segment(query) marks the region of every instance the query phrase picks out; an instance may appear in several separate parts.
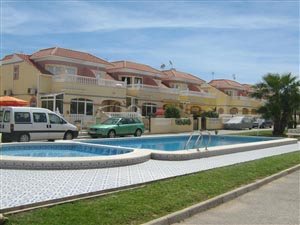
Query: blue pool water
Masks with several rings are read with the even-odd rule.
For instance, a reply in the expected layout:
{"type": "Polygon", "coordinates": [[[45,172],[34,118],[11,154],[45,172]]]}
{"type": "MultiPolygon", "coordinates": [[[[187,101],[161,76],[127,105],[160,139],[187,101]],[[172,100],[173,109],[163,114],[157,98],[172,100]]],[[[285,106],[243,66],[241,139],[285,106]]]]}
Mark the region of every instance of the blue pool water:
{"type": "MultiPolygon", "coordinates": [[[[152,137],[127,138],[109,139],[96,139],[82,140],[79,142],[98,144],[127,147],[134,148],[150,149],[155,150],[174,151],[183,150],[186,143],[189,137],[190,136],[184,135],[174,136],[152,137]]],[[[255,137],[233,136],[229,136],[213,135],[210,142],[209,147],[216,146],[220,146],[236,144],[245,143],[264,141],[270,140],[274,140],[274,138],[262,137],[255,137]]],[[[204,138],[200,147],[202,148],[206,146],[208,140],[208,136],[204,134],[204,138]]],[[[195,148],[193,146],[197,138],[196,134],[192,139],[188,148],[195,148]]]]}
{"type": "Polygon", "coordinates": [[[46,144],[25,143],[23,144],[16,144],[2,145],[2,148],[0,150],[0,155],[12,156],[31,157],[80,157],[101,156],[116,155],[128,153],[134,151],[131,149],[117,149],[113,147],[87,145],[78,143],[68,143],[63,144],[57,143],[46,144]]]}

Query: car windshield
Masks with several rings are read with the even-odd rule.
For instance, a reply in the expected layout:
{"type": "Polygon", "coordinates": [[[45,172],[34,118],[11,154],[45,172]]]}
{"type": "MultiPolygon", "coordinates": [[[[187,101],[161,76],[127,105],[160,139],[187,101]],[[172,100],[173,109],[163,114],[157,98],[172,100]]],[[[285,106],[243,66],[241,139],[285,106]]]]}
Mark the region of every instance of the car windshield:
{"type": "Polygon", "coordinates": [[[106,120],[101,124],[109,125],[112,125],[117,124],[120,119],[121,118],[110,118],[106,120]]]}

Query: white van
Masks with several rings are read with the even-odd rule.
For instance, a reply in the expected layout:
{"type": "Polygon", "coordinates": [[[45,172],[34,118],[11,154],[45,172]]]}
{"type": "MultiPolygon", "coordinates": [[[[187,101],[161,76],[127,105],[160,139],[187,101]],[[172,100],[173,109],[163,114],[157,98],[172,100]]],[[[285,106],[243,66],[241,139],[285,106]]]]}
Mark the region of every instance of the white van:
{"type": "Polygon", "coordinates": [[[69,123],[65,120],[59,115],[49,110],[44,108],[26,107],[2,107],[0,110],[0,131],[2,134],[2,141],[12,141],[27,142],[31,140],[49,140],[61,139],[70,140],[78,136],[78,131],[77,127],[69,123]]]}

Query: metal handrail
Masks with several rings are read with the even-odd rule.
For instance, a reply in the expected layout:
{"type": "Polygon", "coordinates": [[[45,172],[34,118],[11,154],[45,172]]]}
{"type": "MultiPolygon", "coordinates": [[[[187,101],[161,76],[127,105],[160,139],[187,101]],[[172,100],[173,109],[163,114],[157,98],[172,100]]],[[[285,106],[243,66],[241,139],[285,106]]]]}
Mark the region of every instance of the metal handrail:
{"type": "Polygon", "coordinates": [[[205,150],[208,150],[208,145],[210,144],[211,140],[211,133],[207,130],[201,132],[203,133],[203,132],[208,134],[208,139],[207,143],[205,147],[205,150]]]}
{"type": "Polygon", "coordinates": [[[184,147],[184,149],[188,149],[187,148],[192,138],[195,133],[195,131],[191,132],[191,133],[184,147]]]}
{"type": "Polygon", "coordinates": [[[199,134],[195,142],[194,143],[193,148],[197,148],[197,151],[199,151],[199,147],[202,145],[203,139],[203,133],[207,133],[208,135],[208,141],[205,147],[205,150],[208,150],[208,145],[210,144],[211,140],[211,134],[210,132],[206,130],[207,131],[195,131],[191,132],[191,133],[184,147],[184,149],[188,149],[187,148],[193,136],[197,133],[199,134]]]}
{"type": "Polygon", "coordinates": [[[199,148],[202,144],[203,139],[203,135],[201,131],[199,131],[199,135],[196,141],[195,142],[193,147],[195,148],[196,146],[198,152],[199,150],[199,148]]]}

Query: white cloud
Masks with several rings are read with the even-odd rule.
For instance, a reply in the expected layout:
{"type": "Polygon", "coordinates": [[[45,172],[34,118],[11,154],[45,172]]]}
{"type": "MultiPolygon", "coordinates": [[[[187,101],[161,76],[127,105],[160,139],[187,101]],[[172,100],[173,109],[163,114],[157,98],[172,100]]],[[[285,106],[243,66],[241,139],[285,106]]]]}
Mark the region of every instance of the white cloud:
{"type": "Polygon", "coordinates": [[[206,5],[205,7],[200,4],[193,4],[194,8],[188,3],[177,5],[171,2],[160,4],[142,2],[140,5],[145,7],[134,8],[137,2],[124,4],[104,4],[100,2],[89,2],[65,1],[52,3],[51,8],[48,4],[44,4],[37,2],[30,2],[26,7],[22,4],[13,2],[8,2],[3,5],[2,26],[3,24],[2,32],[9,34],[30,34],[53,33],[60,33],[91,32],[103,30],[134,29],[161,28],[189,28],[252,29],[272,28],[281,27],[292,27],[296,26],[298,21],[278,15],[257,15],[253,12],[245,14],[241,13],[231,14],[225,10],[216,9],[206,5]]]}

